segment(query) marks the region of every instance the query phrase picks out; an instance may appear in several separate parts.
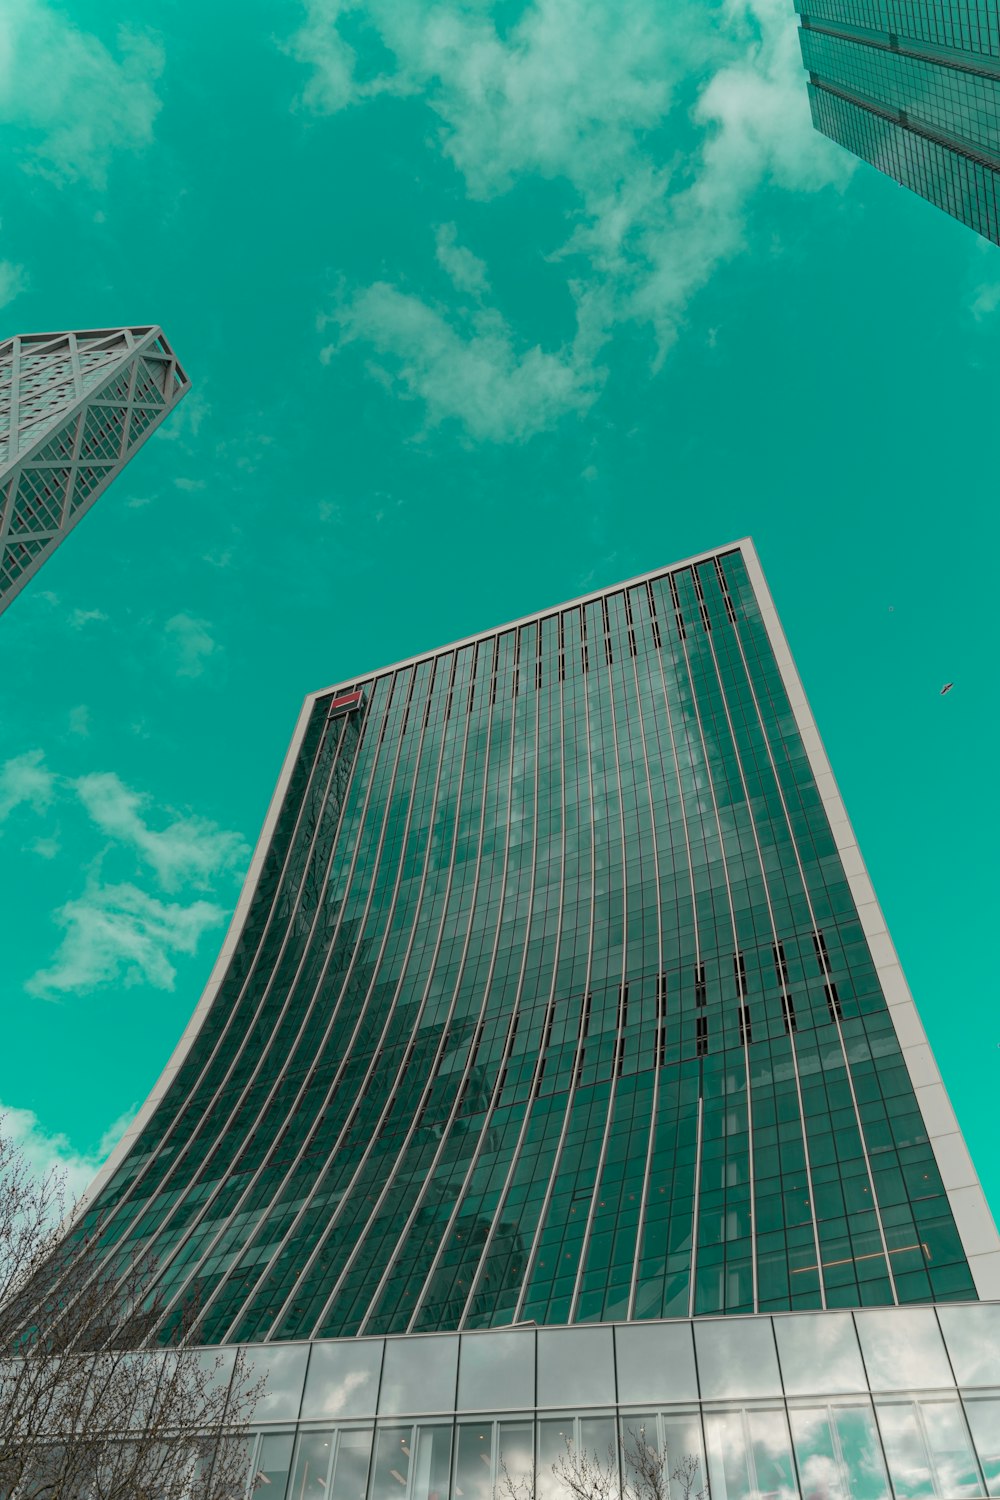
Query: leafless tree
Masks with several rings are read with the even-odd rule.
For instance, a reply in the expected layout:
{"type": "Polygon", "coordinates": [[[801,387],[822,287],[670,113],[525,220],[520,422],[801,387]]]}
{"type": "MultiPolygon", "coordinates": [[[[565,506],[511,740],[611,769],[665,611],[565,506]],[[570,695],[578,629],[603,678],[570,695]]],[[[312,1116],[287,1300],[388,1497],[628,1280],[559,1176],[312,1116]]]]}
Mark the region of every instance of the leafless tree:
{"type": "Polygon", "coordinates": [[[244,1361],[183,1346],[186,1327],[178,1329],[178,1347],[163,1349],[143,1345],[160,1312],[153,1285],[155,1266],[148,1258],[104,1263],[94,1241],[66,1231],[65,1182],[57,1170],[38,1177],[0,1119],[0,1500],[243,1500],[247,1492],[248,1423],[263,1389],[244,1361]]]}
{"type": "MultiPolygon", "coordinates": [[[[620,1450],[610,1443],[605,1456],[579,1448],[567,1437],[564,1451],[550,1468],[559,1489],[572,1500],[710,1500],[708,1486],[699,1484],[702,1460],[695,1454],[686,1453],[672,1469],[670,1459],[655,1444],[648,1441],[644,1431],[628,1427],[622,1430],[620,1450]]],[[[503,1500],[534,1500],[537,1490],[534,1476],[512,1476],[501,1460],[498,1490],[503,1500]]]]}

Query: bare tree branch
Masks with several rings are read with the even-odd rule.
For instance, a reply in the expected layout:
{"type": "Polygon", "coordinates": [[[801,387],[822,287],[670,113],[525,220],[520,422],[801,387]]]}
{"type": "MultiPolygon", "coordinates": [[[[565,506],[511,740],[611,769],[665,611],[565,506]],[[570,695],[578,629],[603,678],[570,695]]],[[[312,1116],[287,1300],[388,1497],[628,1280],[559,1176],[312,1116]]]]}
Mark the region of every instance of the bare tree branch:
{"type": "Polygon", "coordinates": [[[248,1424],[263,1388],[242,1356],[183,1347],[190,1324],[182,1322],[177,1331],[179,1348],[154,1348],[147,1340],[162,1311],[151,1289],[156,1265],[147,1256],[107,1265],[97,1259],[93,1238],[67,1236],[61,1227],[66,1213],[65,1185],[56,1171],[37,1179],[15,1142],[3,1135],[0,1119],[0,1498],[15,1500],[241,1500],[246,1491],[248,1424]]]}

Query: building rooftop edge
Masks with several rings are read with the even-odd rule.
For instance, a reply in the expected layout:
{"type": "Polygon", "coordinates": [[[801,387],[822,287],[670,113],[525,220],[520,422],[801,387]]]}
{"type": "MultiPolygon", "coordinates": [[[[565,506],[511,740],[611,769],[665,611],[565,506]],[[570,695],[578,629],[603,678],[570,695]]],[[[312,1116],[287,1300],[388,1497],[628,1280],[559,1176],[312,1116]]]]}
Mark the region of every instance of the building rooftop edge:
{"type": "Polygon", "coordinates": [[[532,611],[525,615],[416,653],[400,660],[350,676],[306,695],[305,706],[333,692],[344,689],[367,679],[384,675],[449,651],[458,649],[507,630],[515,629],[549,614],[587,604],[612,592],[636,586],[648,580],[707,560],[719,555],[739,550],[747,551],[756,558],[756,550],[751,536],[747,535],[733,541],[649,570],[633,577],[609,584],[585,594],[532,611]]]}

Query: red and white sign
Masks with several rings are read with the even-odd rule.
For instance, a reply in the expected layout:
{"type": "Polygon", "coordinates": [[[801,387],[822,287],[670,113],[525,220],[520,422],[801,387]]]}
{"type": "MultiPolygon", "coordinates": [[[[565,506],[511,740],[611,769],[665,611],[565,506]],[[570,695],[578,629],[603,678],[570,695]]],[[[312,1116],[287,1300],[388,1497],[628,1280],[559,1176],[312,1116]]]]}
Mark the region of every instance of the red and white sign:
{"type": "Polygon", "coordinates": [[[340,694],[331,700],[329,707],[329,713],[331,717],[353,711],[361,707],[363,698],[362,690],[357,690],[340,694]]]}

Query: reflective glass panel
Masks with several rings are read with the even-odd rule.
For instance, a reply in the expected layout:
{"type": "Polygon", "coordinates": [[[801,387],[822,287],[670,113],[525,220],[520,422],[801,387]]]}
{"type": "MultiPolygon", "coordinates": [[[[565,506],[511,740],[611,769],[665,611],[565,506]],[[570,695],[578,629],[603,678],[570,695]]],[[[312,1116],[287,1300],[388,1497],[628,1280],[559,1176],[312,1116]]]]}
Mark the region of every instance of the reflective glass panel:
{"type": "Polygon", "coordinates": [[[1000,1496],[1000,1394],[986,1397],[965,1398],[965,1409],[989,1495],[1000,1496]]]}
{"type": "Polygon", "coordinates": [[[608,1495],[618,1484],[618,1460],[614,1440],[614,1419],[610,1416],[579,1419],[568,1416],[541,1420],[538,1425],[538,1454],[536,1480],[536,1500],[580,1500],[584,1496],[608,1495]]]}
{"type": "Polygon", "coordinates": [[[950,1498],[983,1495],[979,1475],[961,1405],[957,1400],[934,1400],[924,1397],[918,1402],[932,1462],[936,1475],[939,1493],[950,1498]]]}
{"type": "Polygon", "coordinates": [[[855,1315],[862,1348],[872,1389],[886,1391],[920,1388],[953,1387],[954,1382],[935,1316],[931,1309],[907,1309],[899,1307],[881,1311],[866,1311],[855,1315]]]}
{"type": "Polygon", "coordinates": [[[706,1412],[705,1423],[712,1500],[797,1500],[798,1492],[784,1412],[779,1410],[736,1410],[724,1412],[706,1412]]]}
{"type": "Polygon", "coordinates": [[[615,1399],[614,1360],[611,1328],[593,1327],[538,1331],[538,1406],[600,1405],[613,1404],[615,1399]]]}
{"type": "Polygon", "coordinates": [[[770,1318],[749,1320],[701,1320],[694,1324],[702,1398],[709,1399],[781,1395],[781,1384],[770,1318]]]}
{"type": "Polygon", "coordinates": [[[534,1467],[534,1429],[532,1421],[509,1422],[499,1423],[498,1456],[498,1467],[507,1474],[514,1485],[530,1483],[534,1467]]]}
{"type": "Polygon", "coordinates": [[[407,1500],[447,1500],[449,1489],[452,1432],[451,1425],[438,1425],[422,1424],[417,1429],[415,1462],[412,1466],[410,1487],[407,1500]]]}
{"type": "Polygon", "coordinates": [[[411,1424],[379,1427],[376,1434],[375,1451],[372,1467],[370,1490],[370,1500],[404,1500],[408,1492],[410,1466],[413,1447],[413,1429],[411,1424]]]}
{"type": "Polygon", "coordinates": [[[373,1434],[371,1428],[361,1429],[346,1429],[339,1433],[330,1493],[331,1500],[365,1500],[371,1455],[373,1434]]]}
{"type": "Polygon", "coordinates": [[[773,1324],[777,1341],[785,1393],[790,1396],[823,1394],[864,1393],[868,1388],[853,1321],[849,1313],[825,1312],[821,1314],[794,1315],[774,1318],[773,1324]]]}
{"type": "Polygon", "coordinates": [[[983,1494],[960,1403],[956,1400],[923,1398],[918,1401],[878,1402],[876,1408],[891,1476],[898,1500],[923,1500],[927,1497],[943,1497],[948,1500],[983,1494]]]}
{"type": "Polygon", "coordinates": [[[292,1496],[298,1500],[328,1500],[330,1476],[336,1445],[336,1431],[328,1430],[301,1434],[298,1440],[292,1486],[292,1496]]]}
{"type": "Polygon", "coordinates": [[[867,1402],[863,1405],[827,1406],[792,1409],[789,1414],[801,1485],[806,1500],[881,1500],[891,1500],[872,1410],[867,1402]]]}
{"type": "Polygon", "coordinates": [[[625,1404],[643,1402],[667,1402],[697,1400],[698,1392],[691,1327],[688,1323],[638,1323],[614,1328],[619,1402],[625,1404]]]}
{"type": "Polygon", "coordinates": [[[950,1307],[942,1306],[939,1310],[940,1322],[959,1386],[994,1386],[1000,1384],[1000,1303],[950,1307]]]}
{"type": "Polygon", "coordinates": [[[251,1347],[247,1350],[248,1362],[253,1368],[252,1380],[265,1377],[266,1382],[263,1395],[255,1410],[255,1421],[293,1421],[298,1419],[309,1348],[306,1344],[281,1346],[273,1345],[251,1347]]]}
{"type": "Polygon", "coordinates": [[[326,1428],[299,1435],[291,1492],[291,1500],[332,1500],[365,1500],[372,1439],[372,1429],[346,1429],[326,1428]]]}
{"type": "Polygon", "coordinates": [[[458,1406],[460,1410],[480,1409],[497,1411],[531,1408],[535,1405],[534,1374],[534,1332],[525,1331],[462,1336],[459,1363],[458,1406]]]}
{"type": "Polygon", "coordinates": [[[284,1500],[287,1487],[294,1440],[294,1433],[263,1435],[256,1459],[255,1481],[267,1495],[275,1500],[284,1500]]]}
{"type": "Polygon", "coordinates": [[[667,1482],[663,1500],[691,1500],[705,1487],[706,1481],[700,1422],[697,1412],[648,1412],[620,1413],[619,1442],[622,1466],[631,1475],[632,1495],[651,1494],[657,1486],[649,1480],[655,1469],[643,1452],[644,1448],[652,1449],[662,1460],[661,1482],[667,1482]]]}
{"type": "Polygon", "coordinates": [[[359,1340],[313,1344],[306,1381],[302,1412],[303,1419],[330,1417],[361,1417],[375,1415],[382,1355],[382,1341],[359,1340]]]}
{"type": "Polygon", "coordinates": [[[493,1500],[494,1482],[493,1423],[488,1420],[474,1423],[460,1423],[456,1430],[456,1441],[454,1479],[454,1494],[461,1500],[493,1500]]]}
{"type": "Polygon", "coordinates": [[[387,1340],[378,1410],[384,1414],[396,1414],[454,1410],[459,1340],[456,1336],[433,1336],[413,1339],[391,1339],[387,1340]]]}

